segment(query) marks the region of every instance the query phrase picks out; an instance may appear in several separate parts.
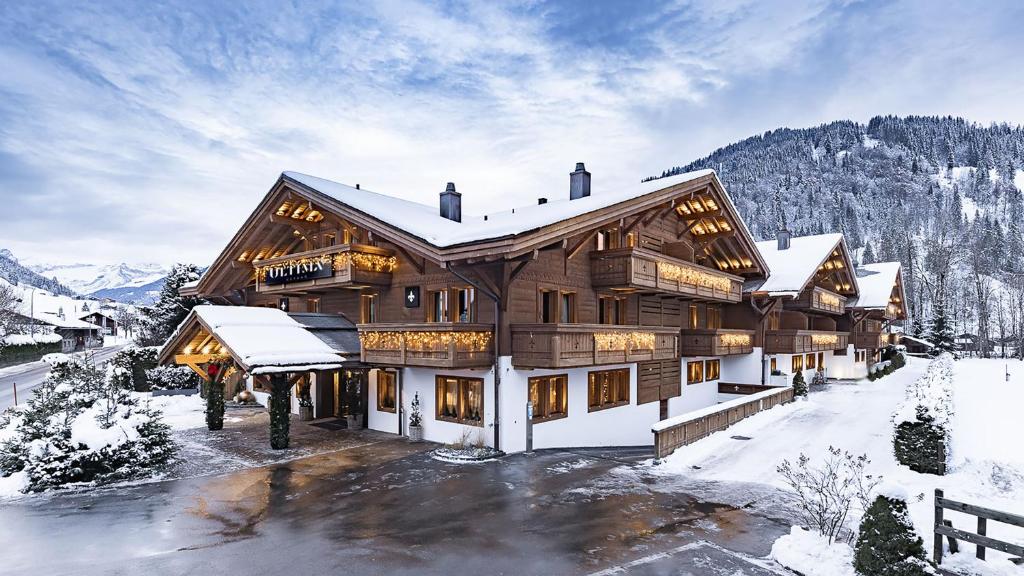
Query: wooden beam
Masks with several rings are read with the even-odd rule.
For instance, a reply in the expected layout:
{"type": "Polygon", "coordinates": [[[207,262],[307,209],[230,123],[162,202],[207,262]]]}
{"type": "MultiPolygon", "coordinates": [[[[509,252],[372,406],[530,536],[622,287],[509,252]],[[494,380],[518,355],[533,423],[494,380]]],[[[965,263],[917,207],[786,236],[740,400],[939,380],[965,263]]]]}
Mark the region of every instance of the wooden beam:
{"type": "Polygon", "coordinates": [[[722,231],[714,233],[709,233],[698,235],[694,235],[694,238],[697,243],[710,243],[722,238],[726,238],[734,236],[736,233],[735,229],[726,231],[722,231]]]}
{"type": "Polygon", "coordinates": [[[400,245],[396,244],[392,244],[398,252],[399,251],[412,264],[421,275],[424,274],[425,268],[425,259],[417,261],[410,252],[400,245]]]}
{"type": "Polygon", "coordinates": [[[589,231],[575,244],[566,251],[566,260],[573,258],[598,232],[596,228],[589,231]]]}

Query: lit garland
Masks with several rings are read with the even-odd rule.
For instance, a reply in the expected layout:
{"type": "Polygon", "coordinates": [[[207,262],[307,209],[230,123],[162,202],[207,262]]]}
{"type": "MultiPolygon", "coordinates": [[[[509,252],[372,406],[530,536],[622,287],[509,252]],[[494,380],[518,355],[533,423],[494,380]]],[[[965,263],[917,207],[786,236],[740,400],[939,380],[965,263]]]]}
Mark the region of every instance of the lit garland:
{"type": "Polygon", "coordinates": [[[724,292],[730,292],[732,288],[732,280],[689,267],[685,267],[665,262],[658,262],[657,267],[659,277],[669,280],[696,286],[711,288],[724,292]]]}
{"type": "Polygon", "coordinates": [[[363,348],[369,350],[400,350],[404,344],[406,349],[417,351],[438,350],[448,347],[453,341],[458,349],[473,352],[483,352],[489,349],[492,336],[490,332],[408,332],[386,331],[373,331],[369,332],[360,332],[359,337],[363,348]]]}
{"type": "Polygon", "coordinates": [[[833,334],[811,334],[811,340],[814,345],[836,345],[838,342],[838,336],[833,334]]]}
{"type": "Polygon", "coordinates": [[[594,338],[596,350],[602,352],[623,350],[627,351],[636,350],[654,350],[655,346],[655,334],[650,332],[616,332],[612,333],[595,333],[594,338]]]}
{"type": "MultiPolygon", "coordinates": [[[[358,252],[341,252],[334,254],[327,254],[311,257],[305,257],[293,259],[280,263],[274,264],[275,267],[296,267],[306,265],[322,264],[326,266],[332,266],[332,270],[336,271],[341,270],[351,265],[357,269],[365,271],[390,273],[398,268],[398,258],[394,256],[387,256],[358,252]]],[[[266,280],[267,271],[271,266],[256,267],[257,276],[261,282],[266,280]]]]}
{"type": "Polygon", "coordinates": [[[745,346],[749,346],[751,343],[751,336],[748,334],[727,334],[720,334],[719,339],[720,345],[728,347],[745,346]]]}
{"type": "Polygon", "coordinates": [[[838,297],[830,293],[825,292],[821,292],[819,295],[819,300],[822,306],[833,307],[839,308],[840,304],[840,301],[838,297]]]}

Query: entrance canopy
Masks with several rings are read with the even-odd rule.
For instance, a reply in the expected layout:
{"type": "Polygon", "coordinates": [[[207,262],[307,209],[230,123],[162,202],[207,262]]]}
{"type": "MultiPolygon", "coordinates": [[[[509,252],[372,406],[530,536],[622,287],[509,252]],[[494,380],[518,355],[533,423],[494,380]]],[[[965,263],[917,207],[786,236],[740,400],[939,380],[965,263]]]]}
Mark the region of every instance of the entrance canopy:
{"type": "Polygon", "coordinates": [[[260,374],[337,369],[345,359],[330,346],[284,312],[275,308],[202,305],[194,307],[160,351],[159,364],[175,363],[189,366],[201,374],[206,374],[198,365],[231,359],[240,370],[253,374],[260,374]]]}

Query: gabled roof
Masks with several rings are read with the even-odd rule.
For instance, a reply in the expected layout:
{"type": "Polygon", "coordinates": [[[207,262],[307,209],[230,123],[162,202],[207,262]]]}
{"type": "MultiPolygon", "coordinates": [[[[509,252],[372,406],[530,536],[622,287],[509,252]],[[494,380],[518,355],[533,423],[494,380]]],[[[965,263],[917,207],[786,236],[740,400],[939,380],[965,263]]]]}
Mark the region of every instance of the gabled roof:
{"type": "Polygon", "coordinates": [[[749,282],[744,288],[745,292],[766,292],[772,296],[784,296],[797,297],[812,280],[820,267],[828,260],[833,251],[839,248],[846,261],[845,265],[849,270],[853,270],[842,234],[834,233],[791,238],[789,249],[779,250],[776,239],[758,242],[756,246],[770,269],[770,275],[766,280],[749,282]]]}
{"type": "Polygon", "coordinates": [[[856,269],[856,277],[860,292],[858,298],[847,302],[847,307],[867,309],[886,309],[889,304],[893,289],[900,280],[901,268],[900,262],[885,262],[862,265],[856,269]]]}
{"type": "Polygon", "coordinates": [[[96,330],[100,329],[97,325],[77,319],[71,318],[63,318],[56,314],[48,312],[35,312],[35,319],[60,329],[83,329],[96,330]]]}
{"type": "Polygon", "coordinates": [[[79,319],[83,319],[94,314],[98,314],[116,322],[116,318],[112,312],[108,309],[96,309],[96,310],[81,312],[78,316],[79,319]]]}
{"type": "Polygon", "coordinates": [[[252,373],[260,373],[289,370],[299,372],[316,369],[338,368],[343,360],[334,350],[281,310],[273,308],[201,305],[195,306],[161,350],[160,363],[169,363],[178,354],[207,354],[207,350],[192,350],[193,343],[204,333],[209,336],[205,341],[212,342],[212,347],[225,350],[243,370],[252,373]]]}

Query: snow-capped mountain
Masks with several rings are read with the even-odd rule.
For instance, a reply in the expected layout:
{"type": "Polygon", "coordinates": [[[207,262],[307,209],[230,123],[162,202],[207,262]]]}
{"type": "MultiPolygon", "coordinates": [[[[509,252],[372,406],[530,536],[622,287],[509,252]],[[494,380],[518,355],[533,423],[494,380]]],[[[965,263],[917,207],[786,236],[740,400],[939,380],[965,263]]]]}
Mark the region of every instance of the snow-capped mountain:
{"type": "Polygon", "coordinates": [[[122,263],[113,265],[77,264],[63,265],[37,264],[29,266],[32,270],[48,278],[55,278],[60,282],[80,294],[93,294],[97,292],[125,288],[138,288],[162,279],[167,273],[169,269],[158,264],[130,264],[122,263]]]}

